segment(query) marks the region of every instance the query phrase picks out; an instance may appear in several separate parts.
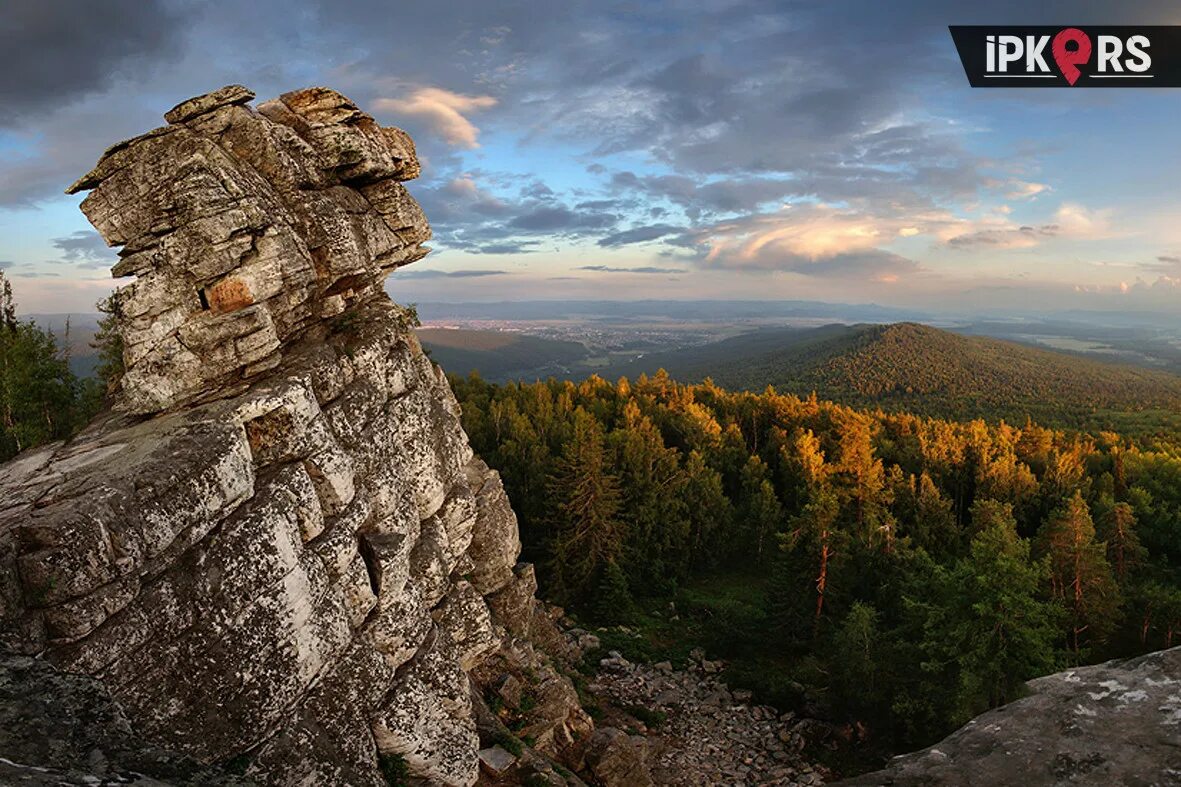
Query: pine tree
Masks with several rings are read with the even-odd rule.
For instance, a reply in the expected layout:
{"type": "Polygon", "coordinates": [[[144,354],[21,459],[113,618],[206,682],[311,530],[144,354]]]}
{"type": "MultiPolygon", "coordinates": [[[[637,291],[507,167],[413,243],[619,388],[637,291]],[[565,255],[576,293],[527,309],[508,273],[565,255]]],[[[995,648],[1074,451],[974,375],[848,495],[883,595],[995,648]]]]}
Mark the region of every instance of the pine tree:
{"type": "Polygon", "coordinates": [[[817,630],[824,612],[826,596],[830,591],[830,576],[834,561],[846,539],[844,533],[838,530],[837,525],[840,508],[835,494],[826,484],[813,490],[809,501],[799,516],[794,519],[785,544],[788,550],[802,554],[814,580],[814,596],[813,629],[817,630]]]}
{"type": "Polygon", "coordinates": [[[915,520],[911,531],[916,544],[924,547],[934,556],[941,558],[954,555],[960,552],[960,535],[953,510],[952,501],[948,500],[927,473],[923,472],[916,480],[912,478],[915,514],[915,520]]]}
{"type": "Polygon", "coordinates": [[[878,715],[881,687],[877,678],[882,666],[883,656],[878,614],[872,605],[860,601],[853,604],[833,636],[830,658],[834,704],[849,717],[859,719],[878,715]]]}
{"type": "Polygon", "coordinates": [[[6,460],[23,450],[50,441],[69,437],[85,421],[85,413],[80,401],[81,388],[77,379],[71,372],[53,335],[30,322],[17,320],[10,283],[0,274],[0,461],[6,460]]]}
{"type": "Polygon", "coordinates": [[[741,482],[741,519],[748,534],[750,554],[756,563],[763,563],[764,548],[770,544],[774,534],[780,530],[784,518],[781,505],[775,493],[774,487],[768,479],[766,466],[757,455],[751,455],[742,471],[741,482]]]}
{"type": "Polygon", "coordinates": [[[1141,544],[1135,528],[1136,520],[1132,506],[1125,502],[1115,503],[1101,522],[1100,536],[1107,545],[1107,556],[1120,582],[1124,582],[1131,571],[1141,564],[1145,555],[1145,550],[1141,544]]]}
{"type": "Polygon", "coordinates": [[[1113,628],[1120,603],[1118,593],[1106,555],[1105,544],[1095,541],[1095,530],[1087,504],[1079,490],[1049,518],[1038,536],[1042,553],[1048,555],[1050,563],[1050,586],[1054,597],[1060,600],[1068,610],[1070,616],[1068,642],[1076,657],[1080,657],[1084,643],[1102,643],[1113,628]]]}
{"type": "Polygon", "coordinates": [[[628,542],[622,565],[634,586],[644,588],[646,592],[667,592],[689,568],[688,541],[689,520],[682,491],[685,481],[676,449],[666,447],[660,432],[634,401],[628,401],[623,408],[624,422],[609,435],[609,442],[614,451],[614,463],[622,491],[621,517],[626,524],[628,542]]]}

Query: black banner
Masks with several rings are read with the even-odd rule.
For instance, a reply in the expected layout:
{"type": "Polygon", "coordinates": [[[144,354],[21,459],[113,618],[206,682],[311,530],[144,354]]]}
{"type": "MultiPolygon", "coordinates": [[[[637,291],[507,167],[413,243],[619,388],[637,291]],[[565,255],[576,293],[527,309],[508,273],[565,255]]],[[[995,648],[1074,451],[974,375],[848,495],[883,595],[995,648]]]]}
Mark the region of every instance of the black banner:
{"type": "Polygon", "coordinates": [[[971,87],[1083,87],[1102,88],[1125,87],[1181,87],[1181,26],[953,26],[949,28],[971,87]]]}

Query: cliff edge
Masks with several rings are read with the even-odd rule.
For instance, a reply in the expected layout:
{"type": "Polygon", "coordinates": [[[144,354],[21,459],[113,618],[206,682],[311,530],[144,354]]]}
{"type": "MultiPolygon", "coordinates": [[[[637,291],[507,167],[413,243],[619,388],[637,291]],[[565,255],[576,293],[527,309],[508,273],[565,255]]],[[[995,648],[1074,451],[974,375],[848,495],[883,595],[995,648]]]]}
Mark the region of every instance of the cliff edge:
{"type": "Polygon", "coordinates": [[[202,764],[234,762],[252,782],[281,785],[385,785],[391,774],[438,784],[469,785],[478,779],[480,676],[489,681],[520,673],[542,701],[524,729],[534,750],[557,756],[591,728],[572,686],[528,640],[531,627],[549,623],[537,604],[531,566],[518,564],[517,523],[497,474],[471,453],[447,379],[424,355],[413,333],[414,315],[391,302],[382,287],[388,272],[424,256],[430,225],[402,183],[419,173],[414,147],[405,132],[380,126],[345,97],[324,87],[296,91],[253,108],[251,91],[231,86],[180,104],[166,115],[169,125],[113,147],[70,191],[90,190],[81,208],[120,257],[113,274],[137,278],[116,296],[126,371],[113,411],[71,441],[27,452],[0,469],[0,647],[97,680],[138,735],[202,764]]]}

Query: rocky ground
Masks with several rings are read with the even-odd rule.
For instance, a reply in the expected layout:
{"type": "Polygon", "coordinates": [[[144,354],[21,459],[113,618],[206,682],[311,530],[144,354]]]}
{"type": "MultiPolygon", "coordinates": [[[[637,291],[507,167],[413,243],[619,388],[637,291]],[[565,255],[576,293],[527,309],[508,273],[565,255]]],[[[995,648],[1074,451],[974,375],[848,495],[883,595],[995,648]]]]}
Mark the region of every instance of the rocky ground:
{"type": "Polygon", "coordinates": [[[731,690],[715,676],[721,665],[696,656],[680,671],[666,661],[655,665],[633,664],[614,652],[600,662],[601,672],[589,688],[607,706],[604,722],[620,724],[644,737],[647,749],[646,759],[653,783],[665,785],[823,785],[825,774],[802,757],[809,720],[798,720],[792,712],[781,714],[772,707],[752,704],[749,691],[731,690]]]}

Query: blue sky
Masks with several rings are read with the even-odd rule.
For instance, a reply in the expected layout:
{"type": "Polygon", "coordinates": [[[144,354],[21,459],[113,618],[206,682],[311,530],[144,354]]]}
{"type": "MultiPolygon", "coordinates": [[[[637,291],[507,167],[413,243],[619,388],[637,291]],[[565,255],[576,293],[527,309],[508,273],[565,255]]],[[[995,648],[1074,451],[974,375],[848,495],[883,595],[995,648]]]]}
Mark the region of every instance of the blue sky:
{"type": "Polygon", "coordinates": [[[0,11],[0,182],[0,261],[25,312],[85,311],[114,284],[107,273],[113,258],[63,191],[109,144],[160,125],[163,112],[182,99],[231,83],[247,84],[262,98],[319,83],[344,91],[382,122],[410,130],[425,162],[423,178],[410,186],[436,228],[435,253],[390,278],[389,292],[403,301],[562,298],[793,298],[884,303],[940,310],[1171,309],[1181,294],[1181,231],[1175,130],[1181,117],[1181,92],[1174,90],[970,90],[946,29],[947,24],[1181,24],[1181,10],[1171,2],[977,2],[969,10],[944,2],[657,0],[649,3],[323,0],[35,2],[15,0],[0,11]]]}

